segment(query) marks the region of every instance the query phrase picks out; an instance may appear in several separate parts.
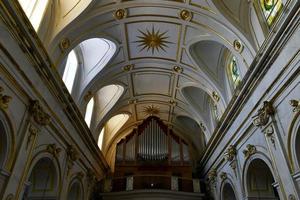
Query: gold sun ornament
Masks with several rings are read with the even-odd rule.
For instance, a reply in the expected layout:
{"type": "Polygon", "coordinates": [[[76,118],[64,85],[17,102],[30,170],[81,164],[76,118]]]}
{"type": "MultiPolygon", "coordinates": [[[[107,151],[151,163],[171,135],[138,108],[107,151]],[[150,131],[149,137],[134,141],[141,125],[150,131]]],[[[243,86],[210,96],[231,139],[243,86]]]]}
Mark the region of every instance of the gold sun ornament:
{"type": "Polygon", "coordinates": [[[140,50],[140,52],[144,50],[145,49],[147,49],[147,53],[150,49],[153,55],[155,51],[160,52],[158,51],[162,50],[166,52],[165,48],[168,48],[168,44],[170,44],[173,42],[168,41],[169,36],[167,36],[167,32],[169,31],[161,32],[158,28],[156,31],[153,25],[151,31],[147,29],[146,28],[146,31],[137,30],[139,31],[141,35],[137,36],[140,39],[134,42],[137,43],[139,43],[138,47],[142,47],[140,50]]]}
{"type": "Polygon", "coordinates": [[[145,106],[143,110],[143,114],[144,112],[146,116],[150,115],[148,116],[158,115],[160,112],[159,107],[152,105],[148,105],[150,106],[145,106]]]}

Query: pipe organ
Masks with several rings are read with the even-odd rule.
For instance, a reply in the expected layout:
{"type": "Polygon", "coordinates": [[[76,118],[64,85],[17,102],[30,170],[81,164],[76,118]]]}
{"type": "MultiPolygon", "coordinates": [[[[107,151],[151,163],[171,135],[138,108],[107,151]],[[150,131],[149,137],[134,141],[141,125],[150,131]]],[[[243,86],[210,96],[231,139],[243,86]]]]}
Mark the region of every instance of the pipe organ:
{"type": "Polygon", "coordinates": [[[136,161],[137,162],[149,161],[152,162],[168,162],[177,163],[188,162],[190,161],[189,148],[186,142],[182,139],[173,133],[173,131],[166,126],[159,118],[154,116],[150,116],[130,134],[125,138],[120,141],[117,145],[116,150],[116,164],[120,163],[136,161]]]}

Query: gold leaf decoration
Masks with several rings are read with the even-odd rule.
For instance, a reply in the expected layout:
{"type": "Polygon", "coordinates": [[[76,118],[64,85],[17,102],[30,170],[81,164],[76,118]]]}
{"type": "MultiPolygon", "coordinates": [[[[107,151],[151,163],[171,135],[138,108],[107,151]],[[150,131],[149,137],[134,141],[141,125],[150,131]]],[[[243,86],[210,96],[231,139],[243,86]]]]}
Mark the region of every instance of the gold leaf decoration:
{"type": "Polygon", "coordinates": [[[137,43],[139,43],[138,47],[141,47],[140,52],[144,50],[145,48],[148,52],[150,49],[153,55],[155,51],[160,52],[158,51],[162,50],[166,52],[165,48],[168,48],[168,44],[170,44],[173,42],[168,41],[169,36],[167,36],[167,32],[169,31],[162,32],[158,29],[159,30],[155,30],[154,26],[152,26],[152,30],[151,31],[147,29],[146,28],[146,31],[137,30],[139,31],[141,35],[140,36],[136,36],[140,39],[134,42],[137,43]]]}

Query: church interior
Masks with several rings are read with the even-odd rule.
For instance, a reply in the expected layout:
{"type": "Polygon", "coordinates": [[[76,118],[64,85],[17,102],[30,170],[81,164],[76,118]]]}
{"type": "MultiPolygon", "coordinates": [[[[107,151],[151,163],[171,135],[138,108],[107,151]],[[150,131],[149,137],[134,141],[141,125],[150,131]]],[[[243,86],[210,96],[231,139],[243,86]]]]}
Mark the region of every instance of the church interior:
{"type": "Polygon", "coordinates": [[[0,199],[11,200],[200,200],[300,200],[300,0],[71,0],[0,0],[0,199]]]}

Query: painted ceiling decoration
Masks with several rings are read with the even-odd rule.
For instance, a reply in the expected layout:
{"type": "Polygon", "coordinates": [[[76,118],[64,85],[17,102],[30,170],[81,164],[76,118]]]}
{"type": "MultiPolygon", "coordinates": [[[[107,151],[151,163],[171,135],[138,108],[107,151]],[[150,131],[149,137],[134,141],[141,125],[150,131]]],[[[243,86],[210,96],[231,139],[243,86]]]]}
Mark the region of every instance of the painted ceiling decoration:
{"type": "Polygon", "coordinates": [[[137,37],[140,39],[134,42],[139,43],[138,47],[142,47],[140,50],[140,52],[144,50],[145,48],[148,52],[150,49],[153,55],[154,53],[154,51],[160,52],[158,51],[162,50],[166,52],[166,49],[164,48],[168,48],[168,44],[170,43],[172,43],[167,40],[169,37],[167,36],[167,32],[169,31],[161,32],[159,29],[157,30],[156,31],[153,24],[152,29],[150,32],[147,28],[145,31],[138,30],[141,34],[141,35],[137,37]]]}
{"type": "Polygon", "coordinates": [[[102,70],[94,76],[93,80],[87,84],[78,97],[73,94],[80,108],[84,113],[87,103],[84,98],[87,94],[90,99],[91,94],[99,94],[100,89],[108,85],[120,85],[124,90],[111,108],[103,115],[98,115],[93,133],[97,139],[101,128],[114,116],[123,113],[130,113],[130,117],[117,133],[104,142],[107,148],[105,153],[106,157],[112,156],[116,144],[149,116],[158,116],[168,127],[173,127],[180,136],[191,143],[193,147],[203,146],[209,139],[231,98],[234,92],[233,84],[238,85],[250,66],[258,48],[254,38],[249,34],[249,7],[244,7],[251,5],[241,3],[242,0],[229,1],[205,0],[189,0],[175,1],[159,0],[147,1],[141,0],[121,1],[103,0],[99,1],[93,0],[84,11],[56,35],[52,36],[48,52],[61,52],[61,54],[51,53],[59,68],[63,68],[65,58],[70,51],[83,41],[92,38],[102,38],[115,44],[116,50],[113,56],[102,70]],[[63,41],[68,43],[62,51],[60,45],[63,41]],[[230,63],[234,55],[234,63],[230,63]]]}

